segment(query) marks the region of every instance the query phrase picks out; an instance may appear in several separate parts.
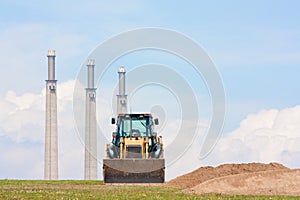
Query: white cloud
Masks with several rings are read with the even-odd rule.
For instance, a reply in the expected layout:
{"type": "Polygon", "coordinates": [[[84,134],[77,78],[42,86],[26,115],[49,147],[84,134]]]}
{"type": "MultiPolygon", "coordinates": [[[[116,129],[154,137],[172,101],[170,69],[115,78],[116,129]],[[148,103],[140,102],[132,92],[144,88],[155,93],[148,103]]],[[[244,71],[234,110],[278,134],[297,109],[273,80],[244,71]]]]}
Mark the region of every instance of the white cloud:
{"type": "MultiPolygon", "coordinates": [[[[0,128],[1,132],[0,141],[10,148],[3,148],[0,158],[1,167],[0,174],[0,178],[12,178],[43,179],[44,145],[45,104],[45,88],[40,93],[36,94],[32,93],[27,93],[19,95],[12,91],[7,92],[6,96],[0,100],[5,109],[1,109],[0,120],[0,128]],[[33,169],[25,171],[22,169],[33,169]]],[[[75,126],[73,118],[73,91],[75,80],[62,83],[58,85],[58,103],[59,165],[59,177],[62,179],[83,179],[84,153],[84,149],[82,143],[83,135],[78,136],[75,130],[75,126]]],[[[166,155],[172,153],[168,151],[170,143],[177,137],[179,129],[183,122],[169,119],[164,119],[156,129],[163,138],[166,150],[166,155]]],[[[97,98],[98,106],[98,122],[107,140],[112,140],[110,138],[113,127],[109,124],[109,118],[112,112],[108,103],[105,99],[97,98]]],[[[178,162],[168,165],[167,174],[169,179],[177,175],[178,165],[183,162],[178,162]]],[[[189,149],[184,155],[185,160],[194,154],[194,150],[199,146],[199,141],[191,141],[195,138],[188,138],[188,141],[193,142],[197,147],[189,149]]],[[[191,131],[195,123],[186,120],[184,131],[190,134],[185,134],[180,137],[191,136],[191,131]]],[[[102,160],[105,155],[103,141],[99,141],[98,146],[99,153],[98,158],[102,160]]],[[[194,163],[181,167],[183,173],[193,169],[194,163]]],[[[176,157],[183,153],[178,149],[186,149],[185,145],[177,148],[176,157]]],[[[199,124],[199,128],[207,127],[207,123],[199,124]]],[[[102,178],[101,166],[99,164],[99,177],[102,178]]],[[[167,165],[170,161],[171,160],[167,160],[167,165]]],[[[85,117],[83,112],[82,117],[85,117]]]]}
{"type": "Polygon", "coordinates": [[[207,123],[202,123],[199,127],[200,129],[200,134],[198,134],[198,139],[194,141],[186,153],[179,160],[168,167],[167,170],[168,178],[179,176],[191,171],[199,167],[209,165],[219,165],[223,163],[263,162],[278,162],[292,168],[299,168],[300,150],[300,126],[299,122],[300,116],[300,105],[294,107],[281,110],[272,109],[268,110],[263,110],[255,114],[250,114],[240,123],[240,127],[233,131],[221,137],[211,154],[208,155],[205,159],[201,160],[198,157],[201,150],[201,145],[203,141],[204,135],[201,133],[205,133],[207,127],[207,123]]]}
{"type": "Polygon", "coordinates": [[[4,98],[0,100],[2,105],[9,105],[3,110],[1,110],[1,115],[0,128],[4,131],[0,135],[7,137],[16,142],[33,141],[31,142],[41,141],[42,139],[40,132],[42,127],[44,116],[43,112],[43,108],[41,106],[43,94],[25,94],[18,97],[13,91],[9,91],[4,98]]]}
{"type": "MultiPolygon", "coordinates": [[[[18,96],[14,91],[8,91],[6,95],[3,99],[0,99],[0,104],[3,105],[3,109],[0,114],[0,127],[4,132],[0,134],[9,138],[13,141],[18,142],[39,142],[43,141],[44,137],[42,133],[44,132],[45,110],[45,88],[38,94],[30,93],[26,93],[22,95],[18,96]]],[[[63,118],[64,122],[63,126],[69,129],[71,128],[72,119],[70,114],[72,106],[73,90],[75,81],[68,81],[64,83],[58,84],[58,112],[64,114],[65,111],[68,111],[69,116],[63,118]],[[66,118],[69,121],[65,121],[66,118]]]]}
{"type": "MultiPolygon", "coordinates": [[[[260,162],[268,162],[273,161],[280,162],[289,167],[300,167],[297,162],[300,158],[300,126],[298,122],[300,118],[300,106],[294,106],[296,107],[279,110],[274,109],[268,110],[263,110],[256,114],[252,114],[242,121],[239,128],[232,132],[223,136],[217,144],[213,152],[205,160],[199,160],[198,157],[201,149],[201,145],[204,140],[207,129],[207,122],[201,120],[197,123],[189,121],[184,122],[185,129],[183,137],[188,139],[192,144],[179,160],[170,160],[174,152],[170,152],[171,145],[178,133],[181,121],[170,119],[164,119],[161,125],[156,130],[162,135],[166,145],[167,175],[168,180],[181,174],[186,173],[200,166],[211,164],[247,162],[259,161],[260,162]],[[198,131],[195,137],[191,138],[191,132],[196,124],[198,127],[198,131]]],[[[2,108],[0,112],[0,139],[1,149],[0,164],[0,178],[24,178],[43,179],[44,148],[45,94],[45,88],[39,93],[26,93],[22,95],[17,95],[14,91],[9,91],[4,97],[0,99],[0,104],[2,108]]],[[[77,135],[73,118],[73,90],[75,81],[71,80],[58,85],[59,159],[59,175],[61,179],[83,179],[83,164],[84,150],[81,139],[77,135]]],[[[104,99],[98,98],[98,107],[101,111],[98,115],[98,123],[109,141],[112,128],[109,123],[109,118],[112,112],[108,102],[104,99]]],[[[175,158],[178,154],[182,153],[180,149],[186,149],[186,146],[178,146],[175,158]]],[[[99,177],[101,178],[101,167],[99,164],[99,177]]],[[[99,146],[98,150],[103,153],[103,147],[99,146]]],[[[99,154],[98,158],[102,159],[103,155],[99,154]]],[[[101,145],[101,141],[97,144],[101,145]]]]}
{"type": "Polygon", "coordinates": [[[240,123],[240,127],[234,131],[222,137],[213,152],[208,158],[209,162],[216,164],[220,163],[255,162],[270,162],[272,161],[279,162],[289,167],[295,168],[300,166],[297,161],[300,156],[300,126],[299,122],[300,116],[300,105],[294,107],[281,110],[272,109],[270,110],[263,110],[256,114],[252,114],[240,123]]]}
{"type": "MultiPolygon", "coordinates": [[[[45,88],[40,93],[36,94],[32,93],[26,93],[22,95],[17,95],[12,91],[8,91],[5,97],[0,99],[0,103],[3,108],[0,112],[0,143],[3,143],[1,150],[0,163],[1,163],[0,178],[10,178],[43,179],[44,148],[45,100],[45,88]]],[[[72,107],[73,91],[75,80],[71,80],[58,85],[58,122],[59,152],[59,170],[61,178],[70,179],[79,179],[83,177],[83,147],[75,133],[72,112],[72,107]]]]}

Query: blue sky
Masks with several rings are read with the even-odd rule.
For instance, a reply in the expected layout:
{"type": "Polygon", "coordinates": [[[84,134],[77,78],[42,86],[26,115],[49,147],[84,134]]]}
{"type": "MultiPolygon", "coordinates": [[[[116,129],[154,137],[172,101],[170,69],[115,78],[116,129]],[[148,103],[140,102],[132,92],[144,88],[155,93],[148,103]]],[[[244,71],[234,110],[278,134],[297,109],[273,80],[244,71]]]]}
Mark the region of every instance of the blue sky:
{"type": "MultiPolygon", "coordinates": [[[[45,44],[38,44],[41,57],[40,63],[36,62],[32,68],[37,76],[46,77],[46,70],[43,65],[45,50],[52,48],[64,55],[57,58],[61,66],[57,71],[59,80],[63,81],[75,78],[80,65],[97,45],[114,35],[134,28],[145,27],[159,27],[173,29],[189,36],[203,46],[216,64],[223,78],[227,94],[227,102],[232,103],[244,103],[257,104],[258,109],[264,106],[281,108],[296,105],[296,92],[299,87],[297,83],[298,65],[300,61],[299,56],[300,28],[298,20],[300,16],[298,9],[300,4],[296,1],[257,1],[241,2],[233,1],[211,2],[191,1],[179,3],[168,1],[157,3],[146,1],[106,2],[100,1],[89,1],[85,3],[70,1],[59,2],[53,1],[49,2],[31,1],[22,2],[18,1],[1,1],[1,35],[6,33],[13,29],[23,28],[25,33],[31,35],[16,35],[11,44],[12,48],[15,43],[25,43],[29,41],[33,46],[24,47],[19,52],[27,51],[29,53],[34,51],[34,42],[41,42],[45,44]],[[71,40],[66,43],[72,47],[69,43],[79,43],[69,57],[65,56],[55,45],[59,40],[51,41],[60,36],[62,40],[71,40]]],[[[36,91],[41,88],[40,79],[29,79],[24,80],[23,86],[14,83],[16,91],[36,91]]],[[[13,75],[18,66],[11,66],[11,70],[3,68],[2,77],[5,73],[9,77],[13,75]]],[[[6,84],[1,90],[3,95],[9,88],[10,84],[6,84]]],[[[21,69],[20,74],[16,74],[17,78],[25,79],[21,77],[27,69],[21,69]]]]}
{"type": "MultiPolygon", "coordinates": [[[[239,128],[241,121],[246,119],[250,115],[265,110],[275,109],[280,110],[297,106],[300,98],[299,92],[300,88],[299,76],[300,72],[300,1],[257,1],[186,1],[182,2],[168,1],[140,1],[136,0],[122,1],[40,1],[36,0],[22,1],[1,0],[0,5],[0,64],[1,83],[0,94],[1,99],[8,99],[8,91],[14,91],[17,102],[18,96],[29,101],[23,94],[39,94],[44,87],[44,80],[47,76],[46,55],[48,49],[55,49],[57,53],[57,78],[61,84],[75,79],[82,65],[92,51],[101,43],[115,35],[133,29],[147,27],[157,27],[171,29],[185,34],[201,45],[208,53],[220,72],[225,88],[227,112],[223,135],[229,134],[239,128]]],[[[1,142],[7,142],[11,129],[1,128],[1,142]]],[[[10,111],[5,112],[1,107],[3,120],[9,115],[10,111]]],[[[129,61],[133,56],[128,56],[127,64],[140,62],[129,61]]],[[[29,141],[17,145],[27,146],[29,141]]],[[[43,127],[43,123],[38,126],[43,127]]]]}

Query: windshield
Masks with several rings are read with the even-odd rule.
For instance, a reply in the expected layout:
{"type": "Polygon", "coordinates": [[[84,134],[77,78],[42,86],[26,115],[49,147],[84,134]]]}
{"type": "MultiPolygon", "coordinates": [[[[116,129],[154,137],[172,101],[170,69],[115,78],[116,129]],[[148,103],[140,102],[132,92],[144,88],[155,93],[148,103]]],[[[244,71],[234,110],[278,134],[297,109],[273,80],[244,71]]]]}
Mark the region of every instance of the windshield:
{"type": "Polygon", "coordinates": [[[140,117],[135,117],[127,118],[124,117],[120,118],[120,124],[118,132],[119,136],[124,137],[145,137],[150,136],[150,118],[148,117],[138,118],[140,117]]]}

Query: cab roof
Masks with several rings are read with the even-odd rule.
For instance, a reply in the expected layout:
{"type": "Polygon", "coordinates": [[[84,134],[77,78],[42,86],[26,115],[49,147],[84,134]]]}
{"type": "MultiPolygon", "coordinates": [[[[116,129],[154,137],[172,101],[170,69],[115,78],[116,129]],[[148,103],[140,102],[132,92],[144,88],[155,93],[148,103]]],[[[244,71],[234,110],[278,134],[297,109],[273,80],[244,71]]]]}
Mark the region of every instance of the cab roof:
{"type": "Polygon", "coordinates": [[[151,117],[153,116],[149,113],[136,113],[132,114],[118,114],[118,117],[151,117]]]}

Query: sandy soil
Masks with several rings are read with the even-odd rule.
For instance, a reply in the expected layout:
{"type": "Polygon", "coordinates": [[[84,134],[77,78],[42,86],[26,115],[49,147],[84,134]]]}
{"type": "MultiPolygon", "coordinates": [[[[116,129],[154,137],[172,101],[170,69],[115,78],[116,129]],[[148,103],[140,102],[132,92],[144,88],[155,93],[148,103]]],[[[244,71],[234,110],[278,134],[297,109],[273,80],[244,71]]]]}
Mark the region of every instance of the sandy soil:
{"type": "Polygon", "coordinates": [[[245,173],[259,172],[261,171],[276,170],[289,169],[284,166],[280,164],[276,163],[263,164],[261,163],[248,163],[246,164],[226,164],[215,167],[208,166],[206,167],[202,167],[192,172],[176,178],[166,183],[167,186],[183,188],[190,188],[195,186],[206,181],[216,178],[225,176],[238,174],[245,173]]]}
{"type": "Polygon", "coordinates": [[[184,175],[165,183],[166,186],[186,188],[184,191],[188,193],[204,194],[209,193],[236,194],[270,195],[290,195],[295,196],[300,195],[300,169],[296,170],[291,170],[280,164],[276,163],[263,164],[261,163],[249,163],[247,164],[227,164],[216,167],[202,167],[188,174],[184,175]]]}
{"type": "Polygon", "coordinates": [[[187,189],[186,192],[193,193],[201,194],[210,193],[233,194],[240,194],[263,195],[289,195],[296,196],[300,195],[300,170],[291,170],[276,170],[259,172],[249,173],[240,174],[227,176],[214,179],[204,182],[194,187],[187,189]]]}

